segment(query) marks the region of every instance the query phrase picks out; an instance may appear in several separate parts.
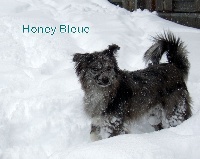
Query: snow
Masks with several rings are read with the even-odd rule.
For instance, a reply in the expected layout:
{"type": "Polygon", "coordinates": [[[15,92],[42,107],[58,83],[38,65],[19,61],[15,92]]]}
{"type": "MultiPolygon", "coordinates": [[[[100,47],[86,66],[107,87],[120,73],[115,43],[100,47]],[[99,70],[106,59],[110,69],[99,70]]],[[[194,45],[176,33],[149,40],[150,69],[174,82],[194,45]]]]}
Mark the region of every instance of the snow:
{"type": "Polygon", "coordinates": [[[111,4],[106,0],[1,0],[0,3],[0,159],[61,159],[109,159],[113,158],[118,159],[189,159],[200,159],[200,101],[199,97],[200,91],[199,56],[200,30],[179,25],[162,19],[157,16],[155,12],[151,13],[146,10],[142,11],[138,10],[132,13],[111,4]],[[133,134],[123,135],[91,143],[89,136],[90,128],[90,120],[85,115],[83,109],[83,92],[74,71],[74,65],[72,61],[72,55],[78,52],[83,53],[88,52],[99,51],[114,43],[118,44],[121,48],[118,52],[117,60],[121,69],[133,70],[140,69],[145,67],[142,57],[147,48],[152,44],[150,36],[164,31],[162,30],[170,30],[182,38],[185,42],[190,53],[188,56],[191,63],[191,68],[187,85],[193,101],[193,116],[182,124],[174,128],[165,129],[161,131],[155,132],[145,122],[145,117],[132,125],[133,134]],[[22,29],[22,25],[34,27],[57,27],[58,30],[52,35],[45,33],[23,33],[22,29]],[[60,25],[68,25],[76,27],[90,27],[89,33],[60,33],[58,29],[60,25]]]}

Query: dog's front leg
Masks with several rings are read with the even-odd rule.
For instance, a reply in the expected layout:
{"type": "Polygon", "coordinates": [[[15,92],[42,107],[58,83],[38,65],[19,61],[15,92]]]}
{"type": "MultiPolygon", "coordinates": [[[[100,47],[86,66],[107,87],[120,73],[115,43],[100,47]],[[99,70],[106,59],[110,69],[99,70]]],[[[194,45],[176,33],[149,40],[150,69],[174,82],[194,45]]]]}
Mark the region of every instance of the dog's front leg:
{"type": "Polygon", "coordinates": [[[91,141],[97,141],[102,139],[100,132],[101,132],[102,121],[101,117],[95,117],[97,118],[92,118],[91,129],[90,133],[90,137],[91,141]]]}
{"type": "Polygon", "coordinates": [[[92,119],[91,130],[90,135],[91,141],[95,141],[108,138],[119,135],[123,134],[127,134],[128,132],[128,131],[123,121],[123,118],[122,118],[118,116],[101,116],[103,117],[93,118],[92,119]]]}
{"type": "Polygon", "coordinates": [[[103,125],[102,123],[102,128],[101,132],[104,131],[104,138],[107,138],[123,134],[127,134],[128,132],[128,130],[126,128],[122,117],[118,116],[108,116],[104,121],[103,125]]]}

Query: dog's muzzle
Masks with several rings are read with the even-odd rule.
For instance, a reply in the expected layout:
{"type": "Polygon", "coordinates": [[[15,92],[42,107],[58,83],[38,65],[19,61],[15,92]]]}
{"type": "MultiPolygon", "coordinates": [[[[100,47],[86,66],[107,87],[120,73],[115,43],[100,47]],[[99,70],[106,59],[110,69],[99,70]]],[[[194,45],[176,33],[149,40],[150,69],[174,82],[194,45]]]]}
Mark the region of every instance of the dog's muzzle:
{"type": "Polygon", "coordinates": [[[106,87],[110,85],[111,83],[108,77],[102,77],[100,80],[99,78],[97,82],[98,84],[99,85],[102,87],[106,87]]]}

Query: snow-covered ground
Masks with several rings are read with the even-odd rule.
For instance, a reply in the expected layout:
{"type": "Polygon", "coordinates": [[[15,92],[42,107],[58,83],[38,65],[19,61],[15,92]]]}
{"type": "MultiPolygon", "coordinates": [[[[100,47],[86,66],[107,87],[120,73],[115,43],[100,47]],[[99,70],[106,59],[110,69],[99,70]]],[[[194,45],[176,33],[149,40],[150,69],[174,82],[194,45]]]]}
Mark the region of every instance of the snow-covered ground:
{"type": "Polygon", "coordinates": [[[0,3],[0,159],[114,159],[200,159],[200,153],[200,76],[199,72],[200,66],[200,57],[199,53],[200,47],[200,30],[183,26],[161,19],[154,13],[139,10],[132,13],[111,4],[106,0],[1,0],[0,3]],[[89,138],[90,124],[90,120],[85,115],[83,111],[82,91],[74,70],[74,65],[72,61],[72,55],[77,52],[83,53],[88,52],[104,50],[109,44],[116,43],[121,47],[118,53],[118,60],[120,68],[130,70],[141,69],[145,67],[142,58],[143,54],[148,47],[152,44],[150,36],[163,31],[164,30],[170,30],[182,38],[185,42],[190,53],[189,58],[191,66],[189,78],[187,84],[193,100],[193,116],[178,127],[163,130],[158,132],[154,132],[145,124],[144,120],[138,121],[139,124],[133,125],[133,134],[119,136],[92,143],[89,138]],[[69,33],[59,30],[60,25],[69,25],[70,27],[85,28],[88,33],[69,33]],[[23,34],[23,24],[25,28],[30,27],[41,27],[46,28],[46,33],[36,32],[36,28],[29,32],[25,29],[23,34]],[[55,32],[51,31],[56,27],[55,32]]]}

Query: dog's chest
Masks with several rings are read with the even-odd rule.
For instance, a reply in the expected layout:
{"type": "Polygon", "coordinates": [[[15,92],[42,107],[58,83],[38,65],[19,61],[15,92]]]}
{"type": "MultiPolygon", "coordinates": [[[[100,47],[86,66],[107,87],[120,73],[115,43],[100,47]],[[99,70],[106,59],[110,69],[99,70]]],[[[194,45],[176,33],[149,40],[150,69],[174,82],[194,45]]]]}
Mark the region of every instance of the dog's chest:
{"type": "Polygon", "coordinates": [[[108,104],[109,94],[108,94],[105,92],[101,90],[94,90],[92,91],[91,91],[85,94],[84,100],[85,104],[85,110],[88,115],[92,117],[95,116],[100,115],[104,112],[107,107],[108,104]]]}

